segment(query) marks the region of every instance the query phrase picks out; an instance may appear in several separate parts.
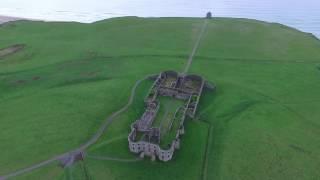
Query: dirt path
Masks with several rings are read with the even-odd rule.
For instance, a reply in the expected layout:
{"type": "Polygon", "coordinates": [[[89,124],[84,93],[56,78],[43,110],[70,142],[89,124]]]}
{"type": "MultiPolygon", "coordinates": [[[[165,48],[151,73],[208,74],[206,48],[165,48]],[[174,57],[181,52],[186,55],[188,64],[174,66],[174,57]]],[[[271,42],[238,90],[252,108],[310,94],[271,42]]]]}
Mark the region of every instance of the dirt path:
{"type": "Polygon", "coordinates": [[[204,34],[207,27],[208,22],[206,19],[203,24],[199,35],[195,44],[194,45],[193,49],[190,55],[184,70],[183,73],[186,74],[188,73],[186,72],[188,72],[193,60],[193,58],[195,54],[196,53],[199,46],[202,38],[204,34]]]}
{"type": "Polygon", "coordinates": [[[105,131],[108,126],[113,122],[114,118],[121,114],[121,113],[125,112],[132,103],[134,99],[135,93],[137,88],[140,84],[143,81],[155,75],[149,75],[144,78],[137,81],[136,82],[132,88],[130,97],[127,104],[119,110],[115,112],[110,116],[106,119],[100,128],[91,139],[82,145],[78,148],[74,150],[69,151],[60,155],[55,156],[49,159],[39,163],[32,165],[28,167],[11,173],[3,176],[0,176],[0,180],[3,180],[27,173],[39,168],[46,166],[56,161],[58,161],[65,158],[69,156],[73,156],[74,155],[79,153],[77,152],[82,152],[91,145],[95,143],[101,136],[105,131]]]}
{"type": "Polygon", "coordinates": [[[109,139],[98,144],[94,144],[96,145],[92,148],[90,148],[90,151],[92,151],[96,149],[101,148],[101,147],[109,144],[119,140],[126,139],[127,139],[128,135],[129,134],[125,134],[123,135],[122,135],[109,139]]]}
{"type": "Polygon", "coordinates": [[[145,80],[154,75],[149,75],[142,79],[137,81],[133,87],[131,91],[131,95],[130,95],[128,103],[123,107],[119,110],[115,112],[105,120],[105,122],[100,128],[97,132],[88,142],[84,144],[80,147],[77,149],[82,151],[84,150],[96,142],[105,131],[108,126],[113,122],[114,118],[121,114],[121,113],[125,112],[132,103],[134,99],[134,94],[135,96],[136,89],[141,82],[145,80]]]}

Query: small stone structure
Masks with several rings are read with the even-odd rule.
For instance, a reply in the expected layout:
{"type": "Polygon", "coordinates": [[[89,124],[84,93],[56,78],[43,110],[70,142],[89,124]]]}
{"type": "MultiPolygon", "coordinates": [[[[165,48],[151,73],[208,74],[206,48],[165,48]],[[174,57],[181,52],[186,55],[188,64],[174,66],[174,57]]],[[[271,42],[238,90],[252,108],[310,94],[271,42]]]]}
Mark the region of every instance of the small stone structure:
{"type": "Polygon", "coordinates": [[[212,19],[212,13],[210,12],[208,12],[206,16],[207,19],[212,19]]]}
{"type": "Polygon", "coordinates": [[[62,157],[60,160],[60,166],[64,168],[69,167],[74,164],[74,163],[78,161],[82,161],[84,158],[84,152],[80,151],[76,151],[71,153],[67,156],[62,157]]]}
{"type": "Polygon", "coordinates": [[[214,85],[207,86],[205,81],[201,76],[180,74],[174,71],[166,71],[159,74],[156,78],[154,83],[145,99],[146,109],[141,118],[134,122],[131,126],[131,131],[128,136],[129,148],[131,152],[139,154],[141,158],[148,155],[153,161],[157,158],[162,161],[167,161],[171,160],[175,150],[180,148],[180,139],[184,132],[184,122],[186,117],[194,118],[203,89],[206,87],[213,89],[214,85]],[[153,122],[157,115],[159,110],[160,105],[159,96],[165,96],[181,100],[184,102],[183,106],[179,107],[176,111],[169,126],[170,130],[173,122],[179,123],[176,129],[175,135],[172,139],[171,143],[165,147],[161,146],[161,132],[160,127],[154,126],[153,122]]]}

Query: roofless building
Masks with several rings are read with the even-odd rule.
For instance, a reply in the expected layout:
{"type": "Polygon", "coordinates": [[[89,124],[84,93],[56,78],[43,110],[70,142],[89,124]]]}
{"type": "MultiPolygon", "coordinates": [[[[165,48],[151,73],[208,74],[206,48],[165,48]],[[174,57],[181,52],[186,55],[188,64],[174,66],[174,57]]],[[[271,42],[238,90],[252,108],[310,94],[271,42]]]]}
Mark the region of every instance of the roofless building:
{"type": "Polygon", "coordinates": [[[155,80],[148,94],[145,99],[145,111],[140,118],[131,125],[131,131],[128,137],[130,151],[139,154],[141,158],[148,156],[153,160],[157,158],[162,161],[167,161],[171,160],[175,150],[180,148],[180,138],[185,133],[184,122],[187,117],[194,118],[200,99],[201,95],[206,84],[203,78],[197,75],[188,75],[180,74],[174,71],[167,71],[159,74],[155,80]]]}

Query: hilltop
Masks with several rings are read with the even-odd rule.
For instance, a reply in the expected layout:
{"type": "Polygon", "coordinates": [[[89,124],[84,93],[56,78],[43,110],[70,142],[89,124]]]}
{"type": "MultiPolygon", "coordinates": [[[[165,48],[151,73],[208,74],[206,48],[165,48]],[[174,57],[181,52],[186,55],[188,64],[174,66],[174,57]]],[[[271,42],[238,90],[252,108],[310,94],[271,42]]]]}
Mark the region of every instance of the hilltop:
{"type": "MultiPolygon", "coordinates": [[[[214,82],[218,87],[215,93],[203,93],[195,120],[186,122],[186,133],[181,143],[181,148],[168,163],[141,161],[131,161],[137,157],[129,152],[127,136],[130,131],[130,126],[144,111],[143,100],[152,82],[145,80],[138,86],[133,101],[128,110],[115,119],[100,139],[87,150],[88,158],[64,170],[55,163],[17,177],[23,179],[78,179],[90,177],[94,179],[218,179],[315,179],[320,176],[318,169],[320,164],[319,121],[320,111],[320,41],[311,35],[283,25],[246,19],[214,18],[208,21],[208,25],[190,68],[189,72],[200,75],[210,82],[214,82]],[[130,161],[117,161],[124,158],[130,161]],[[109,158],[91,158],[88,156],[109,158]]],[[[0,80],[0,150],[0,177],[76,148],[92,137],[110,114],[122,108],[128,102],[132,88],[138,80],[165,70],[183,71],[203,23],[203,19],[195,18],[147,18],[125,17],[105,20],[90,24],[59,22],[20,21],[7,23],[0,26],[0,80]],[[24,47],[14,51],[7,51],[11,47],[24,47]]]]}

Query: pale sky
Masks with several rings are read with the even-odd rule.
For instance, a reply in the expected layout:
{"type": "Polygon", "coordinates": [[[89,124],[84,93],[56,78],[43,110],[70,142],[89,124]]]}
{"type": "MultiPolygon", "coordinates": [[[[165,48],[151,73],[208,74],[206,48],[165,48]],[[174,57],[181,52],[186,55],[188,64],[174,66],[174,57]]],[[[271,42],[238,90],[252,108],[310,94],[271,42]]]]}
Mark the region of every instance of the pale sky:
{"type": "Polygon", "coordinates": [[[55,16],[60,19],[59,11],[66,11],[71,12],[70,16],[76,15],[81,16],[81,12],[85,15],[91,14],[91,16],[106,16],[103,14],[126,15],[149,16],[201,16],[206,11],[210,10],[219,15],[237,14],[238,11],[252,12],[252,13],[265,10],[274,11],[279,14],[278,10],[284,13],[294,13],[294,11],[307,11],[310,9],[320,10],[320,0],[238,0],[160,0],[0,0],[0,15],[23,16],[31,18],[49,19],[54,20],[55,16]]]}

